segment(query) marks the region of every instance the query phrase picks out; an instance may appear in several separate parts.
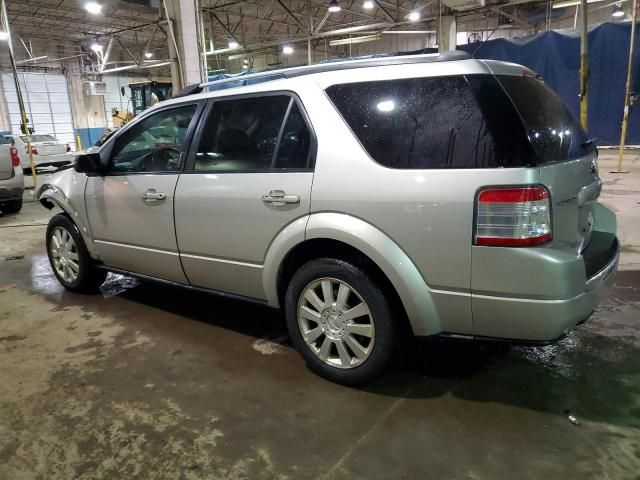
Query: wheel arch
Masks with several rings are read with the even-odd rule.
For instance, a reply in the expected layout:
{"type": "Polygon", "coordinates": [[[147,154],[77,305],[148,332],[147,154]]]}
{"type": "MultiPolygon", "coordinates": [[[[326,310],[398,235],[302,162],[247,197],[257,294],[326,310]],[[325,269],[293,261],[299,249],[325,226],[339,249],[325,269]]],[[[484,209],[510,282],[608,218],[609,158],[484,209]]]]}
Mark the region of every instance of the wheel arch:
{"type": "Polygon", "coordinates": [[[442,332],[441,325],[437,310],[428,287],[415,265],[396,243],[376,227],[358,218],[344,214],[326,212],[309,215],[306,226],[284,229],[273,243],[266,258],[263,273],[266,297],[271,305],[277,307],[282,305],[283,293],[293,272],[305,262],[313,258],[328,257],[339,258],[354,261],[363,266],[381,283],[381,287],[391,292],[391,302],[405,314],[415,335],[428,335],[442,332]]]}

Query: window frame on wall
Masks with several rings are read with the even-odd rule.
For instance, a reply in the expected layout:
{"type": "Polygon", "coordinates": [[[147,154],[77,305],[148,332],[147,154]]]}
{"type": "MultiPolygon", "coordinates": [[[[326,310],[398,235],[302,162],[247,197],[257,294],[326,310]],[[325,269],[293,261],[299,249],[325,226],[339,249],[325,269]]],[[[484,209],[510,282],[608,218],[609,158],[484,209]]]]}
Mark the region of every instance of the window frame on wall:
{"type": "Polygon", "coordinates": [[[217,175],[232,174],[261,173],[314,172],[317,149],[317,138],[311,122],[302,102],[295,92],[287,90],[275,90],[264,92],[257,92],[209,98],[200,118],[197,128],[192,138],[183,173],[190,174],[213,174],[217,175]],[[270,97],[271,96],[288,96],[290,100],[280,126],[279,132],[276,142],[273,159],[277,159],[283,131],[289,119],[293,105],[296,105],[303,119],[309,134],[309,149],[305,168],[272,168],[225,170],[195,170],[196,158],[209,117],[213,112],[216,104],[225,101],[270,97]]]}

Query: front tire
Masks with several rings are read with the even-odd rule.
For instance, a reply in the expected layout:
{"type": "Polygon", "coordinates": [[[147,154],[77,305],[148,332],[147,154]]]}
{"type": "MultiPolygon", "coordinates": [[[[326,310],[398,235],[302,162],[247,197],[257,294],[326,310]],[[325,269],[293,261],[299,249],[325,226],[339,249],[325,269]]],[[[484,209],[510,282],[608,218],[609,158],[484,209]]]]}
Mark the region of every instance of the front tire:
{"type": "Polygon", "coordinates": [[[46,233],[46,243],[48,256],[52,269],[58,280],[67,290],[79,293],[95,293],[106,278],[107,272],[97,269],[87,250],[83,239],[74,223],[65,214],[56,214],[49,222],[46,233]]]}
{"type": "Polygon", "coordinates": [[[307,262],[292,277],[285,296],[285,310],[288,330],[293,343],[305,360],[309,368],[317,374],[334,382],[352,386],[365,384],[380,376],[390,363],[394,343],[395,331],[389,304],[378,286],[363,269],[346,261],[330,258],[322,258],[307,262]]]}

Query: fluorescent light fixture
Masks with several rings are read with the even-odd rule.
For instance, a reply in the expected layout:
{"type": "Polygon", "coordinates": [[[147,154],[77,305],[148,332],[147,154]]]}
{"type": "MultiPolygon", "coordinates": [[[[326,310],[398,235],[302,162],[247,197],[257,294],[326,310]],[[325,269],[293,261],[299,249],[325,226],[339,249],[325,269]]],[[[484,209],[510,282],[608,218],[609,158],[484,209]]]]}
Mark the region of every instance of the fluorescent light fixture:
{"type": "Polygon", "coordinates": [[[247,70],[245,69],[249,69],[249,65],[245,64],[243,66],[242,64],[242,69],[247,70]]]}
{"type": "MultiPolygon", "coordinates": [[[[555,9],[563,8],[568,7],[579,5],[581,2],[580,0],[563,0],[565,1],[561,1],[553,3],[552,8],[555,9]]],[[[592,3],[596,3],[604,1],[605,0],[587,0],[588,4],[592,3]]]]}
{"type": "Polygon", "coordinates": [[[373,0],[364,0],[363,5],[363,9],[369,10],[374,8],[375,4],[373,0]]]}
{"type": "Polygon", "coordinates": [[[394,101],[390,100],[386,100],[381,102],[380,102],[376,105],[377,109],[381,112],[390,112],[394,110],[395,109],[395,105],[394,101]]]}
{"type": "Polygon", "coordinates": [[[335,12],[339,12],[341,9],[338,0],[331,0],[328,7],[328,11],[333,13],[335,12]]]}
{"type": "Polygon", "coordinates": [[[373,41],[380,39],[382,37],[378,34],[373,34],[371,35],[365,35],[361,36],[329,41],[329,45],[333,47],[336,46],[353,44],[366,42],[373,41]]]}
{"type": "Polygon", "coordinates": [[[282,53],[288,55],[293,53],[294,51],[293,46],[289,45],[284,45],[282,49],[282,53]]]}
{"type": "Polygon", "coordinates": [[[620,18],[625,16],[625,14],[620,5],[621,4],[616,4],[618,5],[614,5],[614,8],[612,13],[612,17],[616,18],[620,18]]]}
{"type": "Polygon", "coordinates": [[[149,59],[153,57],[154,53],[150,51],[146,51],[144,54],[145,58],[149,59]]]}
{"type": "Polygon", "coordinates": [[[228,45],[229,48],[232,49],[238,48],[239,46],[238,42],[234,40],[229,40],[228,45]]]}
{"type": "Polygon", "coordinates": [[[436,33],[436,30],[388,30],[380,33],[384,34],[429,34],[436,33]]]}
{"type": "Polygon", "coordinates": [[[97,53],[97,52],[101,52],[103,47],[100,44],[94,43],[90,46],[91,50],[92,50],[97,53]]]}
{"type": "Polygon", "coordinates": [[[0,41],[4,41],[8,40],[9,36],[8,32],[4,31],[0,31],[0,41]]]}
{"type": "Polygon", "coordinates": [[[411,11],[408,16],[407,19],[413,22],[418,21],[420,18],[420,13],[417,11],[411,11]]]}
{"type": "Polygon", "coordinates": [[[102,5],[98,3],[93,1],[90,1],[85,4],[85,10],[90,13],[93,14],[100,14],[102,11],[102,5]]]}

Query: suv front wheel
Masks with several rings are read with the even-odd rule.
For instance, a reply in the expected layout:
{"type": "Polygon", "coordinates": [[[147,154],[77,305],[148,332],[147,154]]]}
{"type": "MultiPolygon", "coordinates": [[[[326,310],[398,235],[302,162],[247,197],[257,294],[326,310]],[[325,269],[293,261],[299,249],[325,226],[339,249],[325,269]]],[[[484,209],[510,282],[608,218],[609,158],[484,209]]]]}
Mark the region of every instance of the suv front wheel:
{"type": "Polygon", "coordinates": [[[323,258],[310,261],[302,266],[293,276],[285,295],[285,308],[288,330],[294,345],[304,358],[310,369],[329,380],[346,385],[358,385],[371,381],[383,373],[390,361],[394,343],[394,327],[389,305],[380,289],[360,267],[342,260],[323,258]]]}
{"type": "Polygon", "coordinates": [[[97,269],[87,250],[81,235],[73,222],[65,214],[57,214],[50,219],[46,233],[46,241],[48,257],[52,268],[59,281],[67,290],[84,293],[96,293],[106,278],[108,272],[97,269]]]}

